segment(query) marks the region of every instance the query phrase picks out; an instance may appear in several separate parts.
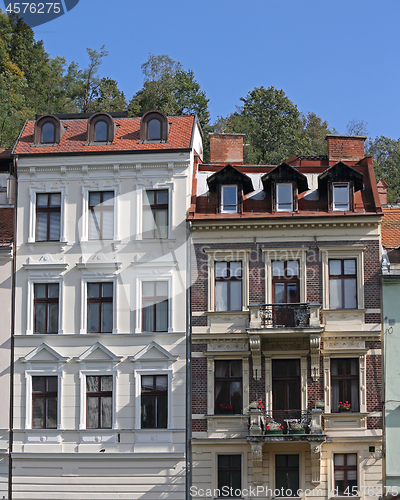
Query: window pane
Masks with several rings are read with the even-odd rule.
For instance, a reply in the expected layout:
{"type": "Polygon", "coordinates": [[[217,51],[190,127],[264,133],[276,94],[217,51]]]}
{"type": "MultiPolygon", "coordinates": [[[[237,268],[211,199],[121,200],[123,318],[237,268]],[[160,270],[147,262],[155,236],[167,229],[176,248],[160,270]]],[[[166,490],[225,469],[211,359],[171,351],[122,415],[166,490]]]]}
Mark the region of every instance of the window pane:
{"type": "Polygon", "coordinates": [[[44,405],[45,401],[44,398],[33,398],[32,405],[32,427],[35,428],[44,428],[44,405]]]}
{"type": "Polygon", "coordinates": [[[156,381],[156,390],[159,391],[167,391],[168,382],[168,378],[167,375],[159,375],[155,377],[156,381]]]}
{"type": "Polygon", "coordinates": [[[101,400],[101,428],[111,428],[112,426],[112,397],[102,397],[101,400]]]}
{"type": "Polygon", "coordinates": [[[215,307],[216,311],[227,311],[228,309],[227,295],[228,283],[226,282],[217,282],[215,285],[215,307]]]}
{"type": "Polygon", "coordinates": [[[99,320],[100,322],[99,314],[99,310],[100,304],[98,303],[89,303],[88,306],[88,332],[91,333],[97,333],[100,331],[100,327],[99,320]]]}
{"type": "Polygon", "coordinates": [[[144,194],[144,204],[151,205],[153,205],[155,202],[155,191],[145,191],[144,194]]]}
{"type": "Polygon", "coordinates": [[[156,309],[156,330],[165,332],[168,331],[168,301],[162,301],[164,302],[160,302],[155,305],[156,309]]]}
{"type": "Polygon", "coordinates": [[[50,204],[49,202],[50,207],[60,207],[61,205],[61,193],[53,193],[49,195],[50,200],[50,204]]]}
{"type": "Polygon", "coordinates": [[[103,192],[102,193],[103,199],[103,203],[101,203],[105,206],[113,206],[114,200],[114,191],[105,191],[103,192]]]}
{"type": "Polygon", "coordinates": [[[157,119],[153,119],[148,122],[148,140],[160,140],[161,138],[161,122],[157,119]]]}
{"type": "Polygon", "coordinates": [[[229,283],[230,287],[230,310],[233,311],[238,311],[242,309],[242,285],[241,281],[234,281],[229,283]]]}
{"type": "Polygon", "coordinates": [[[215,265],[215,273],[216,277],[227,277],[227,268],[228,270],[227,262],[216,262],[215,265]]]}
{"type": "Polygon", "coordinates": [[[292,185],[290,184],[277,184],[277,200],[279,204],[288,204],[290,207],[292,203],[292,185]]]}
{"type": "MultiPolygon", "coordinates": [[[[334,457],[334,465],[337,466],[344,466],[344,454],[335,454],[334,457]]],[[[336,472],[335,475],[336,477],[336,472]]]]}
{"type": "Polygon", "coordinates": [[[46,305],[42,303],[36,303],[34,309],[34,332],[37,333],[46,333],[46,324],[45,317],[46,309],[46,305]]]}
{"type": "Polygon", "coordinates": [[[142,312],[143,316],[143,331],[149,332],[154,331],[154,309],[153,305],[151,305],[147,307],[145,307],[145,302],[144,305],[142,312]]]}
{"type": "Polygon", "coordinates": [[[287,287],[287,303],[296,303],[297,301],[297,284],[288,284],[287,287]]]}
{"type": "Polygon", "coordinates": [[[216,362],[215,360],[215,376],[220,378],[229,376],[229,362],[227,361],[221,361],[217,360],[216,362]]]}
{"type": "Polygon", "coordinates": [[[345,259],[344,262],[344,274],[347,275],[355,275],[356,273],[356,263],[355,259],[345,259]]]}
{"type": "Polygon", "coordinates": [[[141,378],[141,386],[142,392],[145,391],[149,391],[153,390],[153,380],[154,382],[153,376],[144,376],[144,374],[141,378]]]}
{"type": "Polygon", "coordinates": [[[108,210],[103,212],[103,219],[102,224],[103,222],[102,233],[102,239],[113,239],[113,226],[114,214],[112,210],[108,210]]]}
{"type": "Polygon", "coordinates": [[[113,297],[113,284],[111,283],[103,283],[102,286],[102,296],[105,297],[113,297]]]}
{"type": "Polygon", "coordinates": [[[155,213],[156,222],[157,230],[157,237],[160,238],[167,238],[168,236],[168,211],[166,210],[156,210],[155,213]]]}
{"type": "Polygon", "coordinates": [[[46,284],[35,284],[34,287],[34,293],[35,299],[44,298],[46,297],[46,284]]]}
{"type": "Polygon", "coordinates": [[[298,261],[287,261],[287,276],[290,277],[294,277],[299,275],[299,265],[298,261]]]}
{"type": "Polygon", "coordinates": [[[58,303],[50,303],[52,304],[48,304],[48,319],[47,332],[50,333],[57,333],[58,331],[58,303]]]}
{"type": "Polygon", "coordinates": [[[143,282],[142,284],[143,296],[147,297],[151,297],[154,296],[155,292],[154,287],[154,282],[143,282]]]}
{"type": "Polygon", "coordinates": [[[95,392],[99,391],[99,380],[97,376],[87,376],[86,379],[87,391],[90,392],[95,392]]]}
{"type": "Polygon", "coordinates": [[[342,274],[341,269],[341,260],[329,260],[329,275],[340,275],[342,274]]]}
{"type": "Polygon", "coordinates": [[[286,285],[277,283],[277,284],[274,285],[274,303],[278,304],[287,302],[286,301],[285,294],[285,286],[286,285]]]}
{"type": "Polygon", "coordinates": [[[101,196],[100,192],[90,192],[89,195],[89,204],[91,207],[95,206],[100,205],[101,200],[101,196]]]}
{"type": "Polygon", "coordinates": [[[237,186],[223,186],[222,189],[222,208],[224,211],[235,212],[237,211],[237,186]]]}
{"type": "Polygon", "coordinates": [[[242,276],[241,267],[241,262],[230,262],[230,273],[231,277],[235,277],[239,278],[242,276]]]}
{"type": "Polygon", "coordinates": [[[55,141],[55,127],[53,123],[49,122],[42,124],[42,135],[41,142],[44,143],[54,143],[55,141]]]}
{"type": "Polygon", "coordinates": [[[59,294],[59,285],[57,284],[48,284],[48,297],[51,298],[58,298],[59,294]]]}
{"type": "Polygon", "coordinates": [[[104,333],[111,333],[113,328],[113,306],[112,302],[108,302],[101,305],[102,309],[102,321],[101,332],[104,333]]]}
{"type": "Polygon", "coordinates": [[[47,239],[47,213],[37,213],[36,222],[36,240],[39,241],[46,241],[47,239]]]}
{"type": "Polygon", "coordinates": [[[357,292],[356,279],[346,279],[345,281],[344,292],[344,306],[345,308],[356,309],[357,307],[357,292]]]}
{"type": "Polygon", "coordinates": [[[348,454],[347,457],[347,465],[350,466],[356,466],[357,464],[357,454],[348,454]]]}
{"type": "Polygon", "coordinates": [[[41,194],[37,193],[36,196],[36,201],[37,207],[42,208],[47,207],[48,205],[48,194],[41,194]]]}
{"type": "Polygon", "coordinates": [[[164,394],[159,396],[158,395],[156,401],[157,423],[157,428],[167,428],[167,407],[168,409],[167,400],[167,393],[164,394]]]}
{"type": "Polygon", "coordinates": [[[330,295],[330,309],[340,309],[343,307],[342,302],[342,280],[340,279],[330,279],[329,281],[330,295]]]}
{"type": "Polygon", "coordinates": [[[151,396],[141,395],[141,407],[142,417],[141,428],[155,428],[154,413],[154,398],[155,397],[151,396]]]}
{"type": "Polygon", "coordinates": [[[50,398],[46,398],[46,428],[57,428],[57,398],[55,397],[48,397],[50,398]]]}
{"type": "Polygon", "coordinates": [[[100,284],[98,283],[88,283],[88,298],[96,298],[100,297],[100,284]]]}
{"type": "Polygon", "coordinates": [[[156,192],[157,194],[157,204],[168,204],[168,191],[166,190],[160,190],[156,192]]]}
{"type": "Polygon", "coordinates": [[[111,376],[102,376],[101,379],[101,390],[104,391],[112,391],[112,385],[113,377],[111,376]]]}
{"type": "Polygon", "coordinates": [[[152,211],[147,209],[148,210],[143,210],[143,237],[146,238],[154,238],[155,234],[154,235],[155,227],[155,223],[152,211]]]}
{"type": "Polygon", "coordinates": [[[278,261],[273,261],[272,264],[272,272],[273,276],[282,277],[284,276],[284,262],[278,261]]]}
{"type": "Polygon", "coordinates": [[[41,392],[45,391],[45,378],[41,376],[35,376],[33,377],[32,378],[32,387],[33,391],[37,392],[41,392]]]}
{"type": "Polygon", "coordinates": [[[343,210],[349,209],[349,187],[346,183],[346,185],[339,186],[337,185],[333,185],[333,196],[334,208],[335,208],[343,210]]]}
{"type": "Polygon", "coordinates": [[[88,397],[87,400],[87,428],[98,428],[99,424],[99,404],[98,397],[88,397]]]}
{"type": "Polygon", "coordinates": [[[166,297],[168,296],[168,283],[164,281],[159,281],[161,282],[156,282],[156,294],[157,296],[166,297]]]}
{"type": "Polygon", "coordinates": [[[105,142],[107,141],[107,123],[104,121],[98,121],[95,125],[95,136],[94,140],[96,141],[105,142]]]}
{"type": "Polygon", "coordinates": [[[100,239],[100,213],[97,212],[93,210],[91,210],[89,216],[89,239],[100,239]]]}
{"type": "Polygon", "coordinates": [[[58,377],[54,376],[51,376],[47,377],[47,391],[52,392],[57,392],[58,386],[58,377]]]}

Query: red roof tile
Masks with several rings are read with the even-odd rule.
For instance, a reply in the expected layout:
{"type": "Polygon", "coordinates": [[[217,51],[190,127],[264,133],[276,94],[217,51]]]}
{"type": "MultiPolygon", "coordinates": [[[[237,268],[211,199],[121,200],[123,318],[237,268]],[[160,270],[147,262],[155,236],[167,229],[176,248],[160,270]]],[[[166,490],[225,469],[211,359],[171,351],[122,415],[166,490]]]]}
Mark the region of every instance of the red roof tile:
{"type": "Polygon", "coordinates": [[[389,249],[397,249],[400,245],[400,207],[384,207],[383,210],[384,216],[382,222],[382,244],[384,248],[389,249]]]}
{"type": "Polygon", "coordinates": [[[0,246],[7,246],[13,241],[14,227],[14,223],[13,225],[14,219],[13,214],[14,208],[0,208],[0,246]]]}
{"type": "Polygon", "coordinates": [[[55,154],[110,152],[158,150],[181,149],[189,149],[191,143],[194,120],[194,116],[185,116],[183,117],[168,117],[168,122],[171,124],[167,142],[163,143],[140,143],[140,118],[116,118],[115,121],[117,128],[116,134],[112,144],[99,144],[87,145],[87,119],[61,120],[62,125],[66,127],[66,131],[61,140],[59,145],[55,146],[34,146],[34,131],[35,121],[27,121],[15,149],[14,153],[18,155],[23,155],[27,154],[31,155],[48,153],[55,154]]]}

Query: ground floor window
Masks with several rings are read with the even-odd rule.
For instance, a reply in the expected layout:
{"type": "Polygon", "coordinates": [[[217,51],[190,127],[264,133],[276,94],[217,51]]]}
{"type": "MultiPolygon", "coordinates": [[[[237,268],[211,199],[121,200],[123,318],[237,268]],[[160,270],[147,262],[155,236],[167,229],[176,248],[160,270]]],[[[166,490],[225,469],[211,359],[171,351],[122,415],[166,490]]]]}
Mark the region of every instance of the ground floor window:
{"type": "Polygon", "coordinates": [[[281,490],[283,489],[283,497],[296,497],[299,486],[299,455],[283,455],[275,455],[275,488],[281,490]]]}
{"type": "Polygon", "coordinates": [[[334,454],[334,469],[335,489],[338,495],[357,495],[357,456],[356,452],[351,454],[334,454]]]}
{"type": "Polygon", "coordinates": [[[218,455],[218,481],[219,497],[241,497],[241,455],[218,455]],[[229,491],[228,495],[224,492],[229,491]]]}

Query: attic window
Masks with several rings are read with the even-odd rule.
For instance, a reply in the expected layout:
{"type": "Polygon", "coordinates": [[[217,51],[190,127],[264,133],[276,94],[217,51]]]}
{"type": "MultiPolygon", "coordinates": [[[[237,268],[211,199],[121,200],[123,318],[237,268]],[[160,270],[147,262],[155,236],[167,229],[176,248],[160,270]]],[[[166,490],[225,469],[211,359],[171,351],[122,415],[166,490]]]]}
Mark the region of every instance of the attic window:
{"type": "Polygon", "coordinates": [[[221,185],[221,213],[238,213],[238,189],[237,185],[221,185]]]}
{"type": "Polygon", "coordinates": [[[113,118],[107,113],[99,112],[94,114],[89,118],[87,127],[87,140],[89,145],[96,143],[103,143],[110,144],[113,142],[116,132],[116,126],[113,118]]]}
{"type": "Polygon", "coordinates": [[[148,140],[161,140],[161,123],[158,119],[154,118],[148,122],[148,140]]]}
{"type": "Polygon", "coordinates": [[[43,124],[41,128],[41,143],[44,144],[51,143],[55,143],[55,124],[49,121],[43,124]]]}
{"type": "Polygon", "coordinates": [[[101,120],[96,123],[94,129],[95,127],[94,136],[95,134],[94,141],[97,142],[105,142],[107,141],[107,137],[108,127],[106,122],[102,120],[101,120]]]}
{"type": "Polygon", "coordinates": [[[142,116],[140,127],[140,139],[142,143],[151,142],[167,142],[169,130],[169,127],[167,117],[162,113],[158,111],[154,110],[146,113],[142,116]]]}
{"type": "Polygon", "coordinates": [[[293,183],[277,183],[276,186],[276,212],[293,212],[293,183]]]}
{"type": "Polygon", "coordinates": [[[332,196],[333,200],[332,209],[334,211],[343,211],[350,210],[350,187],[348,181],[343,183],[332,183],[332,196]]]}

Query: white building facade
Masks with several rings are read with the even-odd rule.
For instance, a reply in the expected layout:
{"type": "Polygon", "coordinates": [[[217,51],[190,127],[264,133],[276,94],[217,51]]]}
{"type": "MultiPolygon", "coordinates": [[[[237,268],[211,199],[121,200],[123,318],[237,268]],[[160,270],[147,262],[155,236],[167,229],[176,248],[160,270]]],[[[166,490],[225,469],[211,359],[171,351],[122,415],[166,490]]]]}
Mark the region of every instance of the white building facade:
{"type": "Polygon", "coordinates": [[[186,473],[186,311],[188,279],[186,269],[188,257],[186,218],[190,200],[193,165],[202,154],[201,130],[196,117],[166,117],[160,112],[149,112],[140,119],[99,113],[86,117],[64,117],[46,116],[26,123],[15,149],[18,186],[16,250],[16,301],[14,371],[14,410],[12,460],[13,471],[12,484],[13,498],[48,499],[157,499],[163,496],[179,500],[185,497],[186,473]]]}

